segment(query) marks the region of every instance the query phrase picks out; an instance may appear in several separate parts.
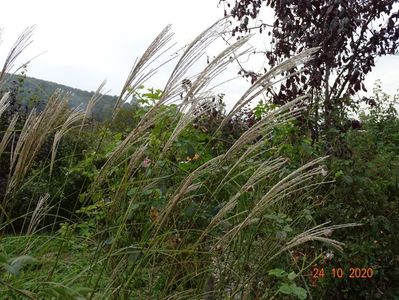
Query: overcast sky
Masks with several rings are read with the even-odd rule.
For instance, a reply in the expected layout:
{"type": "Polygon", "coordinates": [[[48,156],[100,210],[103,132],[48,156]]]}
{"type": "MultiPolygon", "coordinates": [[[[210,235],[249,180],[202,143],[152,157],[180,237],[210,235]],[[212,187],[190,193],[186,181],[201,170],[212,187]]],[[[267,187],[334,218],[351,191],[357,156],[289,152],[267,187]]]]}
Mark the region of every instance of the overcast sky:
{"type": "MultiPolygon", "coordinates": [[[[174,41],[181,46],[191,41],[197,34],[223,16],[223,7],[218,7],[218,0],[185,1],[181,0],[124,1],[58,0],[15,0],[11,1],[3,1],[1,6],[2,12],[0,27],[4,29],[0,51],[1,62],[18,36],[27,26],[36,25],[32,44],[24,53],[19,61],[21,63],[45,51],[43,55],[33,60],[28,67],[28,76],[44,79],[90,91],[95,90],[103,80],[107,78],[107,89],[111,90],[110,94],[118,94],[136,57],[142,53],[156,35],[168,24],[172,24],[172,30],[175,34],[174,41]]],[[[393,94],[399,86],[399,56],[391,56],[379,59],[374,70],[366,79],[366,85],[371,91],[375,79],[381,79],[384,91],[393,94]]],[[[248,86],[244,79],[237,79],[233,85],[228,85],[223,89],[229,102],[238,96],[240,92],[248,86]]],[[[162,73],[149,83],[152,87],[163,88],[161,82],[167,77],[166,73],[162,73]]],[[[254,39],[253,45],[267,47],[263,39],[254,39]]],[[[267,11],[262,17],[267,23],[271,23],[272,14],[267,11]]],[[[255,71],[261,69],[262,59],[256,59],[251,63],[256,64],[255,71]]],[[[216,55],[216,48],[209,50],[209,55],[216,55]]],[[[238,70],[229,74],[234,77],[238,70]]]]}

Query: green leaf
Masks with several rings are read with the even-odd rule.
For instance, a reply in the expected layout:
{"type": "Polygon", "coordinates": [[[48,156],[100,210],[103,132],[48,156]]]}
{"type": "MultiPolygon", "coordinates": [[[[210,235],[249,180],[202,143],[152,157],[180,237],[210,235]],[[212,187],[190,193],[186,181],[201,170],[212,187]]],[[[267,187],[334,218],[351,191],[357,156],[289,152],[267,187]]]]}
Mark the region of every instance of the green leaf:
{"type": "Polygon", "coordinates": [[[27,255],[23,255],[9,260],[9,264],[4,267],[8,270],[6,271],[8,271],[14,275],[18,275],[21,269],[26,265],[31,264],[38,263],[38,260],[32,257],[27,255]]]}
{"type": "Polygon", "coordinates": [[[284,217],[286,216],[282,214],[274,215],[276,214],[267,214],[263,216],[266,218],[274,221],[275,221],[281,224],[285,222],[284,217]]]}
{"type": "Polygon", "coordinates": [[[352,184],[353,182],[353,180],[351,176],[346,175],[345,174],[342,178],[345,183],[348,184],[352,184]]]}
{"type": "Polygon", "coordinates": [[[132,204],[131,203],[130,210],[132,211],[136,210],[142,206],[144,206],[148,203],[144,202],[137,202],[132,204]]]}
{"type": "Polygon", "coordinates": [[[85,296],[89,293],[93,291],[93,289],[92,288],[84,287],[78,287],[73,289],[74,292],[80,295],[85,296]]]}
{"type": "Polygon", "coordinates": [[[276,269],[269,270],[268,273],[270,276],[274,276],[280,278],[285,277],[287,274],[285,270],[278,268],[274,268],[276,269]]]}
{"type": "Polygon", "coordinates": [[[134,188],[129,189],[127,193],[127,196],[131,197],[132,196],[138,193],[138,188],[136,187],[132,187],[134,188]]]}
{"type": "Polygon", "coordinates": [[[286,232],[292,232],[293,230],[289,225],[285,225],[283,228],[283,231],[286,232]]]}
{"type": "Polygon", "coordinates": [[[283,231],[277,231],[276,234],[276,239],[277,239],[281,241],[286,239],[287,237],[287,232],[283,231]]]}
{"type": "Polygon", "coordinates": [[[284,283],[280,286],[279,291],[279,292],[284,294],[289,295],[293,294],[293,289],[291,284],[288,284],[284,283]]]}
{"type": "Polygon", "coordinates": [[[299,287],[295,287],[294,293],[298,298],[302,300],[307,298],[307,291],[303,288],[299,287]]]}
{"type": "Polygon", "coordinates": [[[290,280],[294,280],[295,279],[297,275],[296,274],[294,271],[290,272],[288,275],[288,279],[290,280]]]}
{"type": "Polygon", "coordinates": [[[63,299],[71,299],[71,295],[65,288],[59,287],[55,286],[57,287],[52,287],[46,291],[48,292],[48,293],[57,297],[63,297],[63,299]]]}
{"type": "Polygon", "coordinates": [[[295,283],[289,284],[284,283],[280,286],[279,291],[280,293],[288,295],[293,295],[300,299],[306,299],[307,295],[307,294],[306,290],[300,287],[296,286],[296,284],[295,283]]]}
{"type": "Polygon", "coordinates": [[[341,170],[337,171],[335,174],[335,178],[338,178],[344,175],[344,172],[341,170]]]}

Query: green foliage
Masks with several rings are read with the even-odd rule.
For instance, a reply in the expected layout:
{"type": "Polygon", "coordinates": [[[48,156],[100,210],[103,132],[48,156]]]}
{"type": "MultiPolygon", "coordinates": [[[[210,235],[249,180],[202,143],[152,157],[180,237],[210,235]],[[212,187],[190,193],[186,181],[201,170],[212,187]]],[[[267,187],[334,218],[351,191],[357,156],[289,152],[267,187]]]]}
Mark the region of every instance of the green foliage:
{"type": "MultiPolygon", "coordinates": [[[[177,122],[177,106],[160,107],[161,114],[147,135],[148,147],[141,158],[139,166],[129,181],[123,184],[128,159],[138,148],[134,145],[120,162],[111,168],[102,185],[93,191],[89,187],[100,176],[103,166],[144,115],[159,99],[161,92],[151,89],[136,95],[142,107],[122,108],[113,127],[84,131],[81,136],[72,131],[60,144],[58,159],[53,178],[48,182],[48,156],[40,156],[16,197],[26,204],[20,205],[16,215],[32,209],[38,203],[26,200],[32,198],[39,199],[44,190],[59,196],[53,198],[54,204],[60,204],[52,210],[59,218],[64,210],[67,221],[59,219],[58,232],[67,242],[59,248],[91,255],[90,244],[96,240],[107,249],[131,247],[132,243],[139,249],[146,243],[150,232],[171,198],[190,173],[231,146],[234,136],[227,131],[215,133],[218,120],[211,116],[204,116],[194,124],[187,126],[172,145],[170,151],[163,153],[163,148],[177,122]],[[114,194],[122,192],[123,200],[118,208],[121,213],[111,219],[109,212],[113,209],[115,201],[114,194]]],[[[309,294],[330,297],[329,290],[345,295],[356,293],[365,297],[378,297],[378,291],[365,288],[360,281],[341,280],[339,284],[334,280],[325,278],[310,290],[304,288],[302,276],[306,259],[301,267],[294,263],[287,255],[283,255],[273,263],[274,269],[257,270],[258,266],[248,266],[247,261],[256,260],[259,239],[280,248],[308,225],[332,219],[337,223],[360,221],[365,226],[350,230],[350,239],[345,235],[337,235],[348,244],[345,254],[335,254],[332,264],[345,268],[353,265],[374,267],[375,275],[372,281],[374,286],[385,287],[385,291],[394,295],[387,286],[399,272],[390,259],[395,256],[397,219],[391,212],[397,210],[398,146],[398,120],[391,104],[384,109],[379,107],[362,116],[363,131],[350,130],[343,134],[351,157],[332,157],[328,164],[329,175],[336,182],[318,191],[317,199],[324,197],[320,208],[292,203],[268,209],[256,223],[249,226],[239,239],[243,242],[236,245],[244,254],[233,259],[240,266],[238,270],[244,281],[247,273],[256,272],[259,285],[252,284],[251,296],[261,295],[266,286],[268,296],[306,299],[309,294]],[[301,216],[291,217],[294,211],[301,211],[301,216]]],[[[177,205],[159,243],[162,251],[178,251],[192,247],[200,234],[248,177],[245,173],[258,165],[255,159],[251,158],[237,166],[223,190],[213,193],[226,169],[203,173],[195,182],[200,184],[177,205]]],[[[265,141],[259,150],[264,160],[273,158],[276,153],[290,158],[290,162],[279,175],[272,178],[238,198],[237,206],[222,224],[209,233],[213,236],[223,235],[236,223],[245,220],[240,215],[244,211],[252,209],[254,196],[265,194],[271,186],[300,166],[323,154],[294,120],[273,129],[271,139],[265,141]]],[[[182,291],[191,286],[203,285],[202,279],[186,279],[184,270],[201,268],[211,262],[192,252],[176,252],[173,256],[178,263],[172,267],[165,265],[162,256],[157,258],[160,265],[157,272],[161,275],[155,280],[146,266],[149,257],[144,250],[135,250],[130,253],[124,269],[135,274],[130,286],[137,288],[137,295],[144,295],[149,281],[154,280],[158,294],[182,291]],[[172,287],[176,279],[185,282],[172,287]]],[[[37,295],[67,299],[86,296],[93,292],[93,288],[81,288],[88,285],[86,280],[72,287],[56,285],[37,290],[37,295]]],[[[276,108],[261,104],[255,110],[255,118],[260,118],[276,108]]],[[[13,261],[5,259],[16,275],[22,270],[24,259],[13,261]]],[[[244,128],[245,116],[235,119],[231,128],[244,128]]],[[[305,247],[301,250],[311,257],[317,255],[311,248],[305,247]]],[[[18,289],[25,293],[35,290],[25,288],[18,283],[18,289]]],[[[127,280],[125,273],[120,273],[120,280],[127,280]]],[[[303,196],[298,193],[293,198],[303,196]]],[[[311,191],[304,189],[306,195],[311,191]]]]}
{"type": "MultiPolygon", "coordinates": [[[[17,90],[15,92],[18,96],[18,102],[22,107],[26,107],[29,111],[34,107],[43,108],[47,102],[47,99],[58,89],[62,89],[63,91],[72,93],[72,98],[70,102],[70,107],[75,108],[82,104],[85,106],[94,94],[94,92],[85,91],[60,84],[31,77],[26,76],[26,68],[24,68],[20,75],[8,75],[6,84],[1,88],[4,90],[13,89],[13,83],[16,83],[17,90]]],[[[111,117],[113,108],[116,102],[117,98],[116,96],[103,95],[102,98],[94,108],[93,115],[96,120],[101,121],[109,119],[111,117]]]]}
{"type": "Polygon", "coordinates": [[[296,279],[297,275],[296,273],[292,271],[293,272],[288,273],[284,270],[280,268],[276,268],[269,271],[268,273],[271,277],[275,277],[279,279],[280,283],[277,292],[278,293],[286,295],[295,296],[295,298],[302,299],[306,299],[307,297],[307,292],[304,288],[298,287],[294,281],[296,279]]]}
{"type": "MultiPolygon", "coordinates": [[[[340,222],[351,220],[357,220],[364,224],[362,227],[351,230],[348,236],[340,236],[340,240],[347,243],[347,251],[333,262],[334,264],[347,269],[351,267],[372,267],[375,273],[373,279],[363,280],[344,280],[338,284],[332,280],[322,288],[328,291],[333,286],[335,287],[334,294],[338,293],[343,295],[356,294],[360,297],[373,299],[394,298],[398,296],[397,292],[390,287],[399,274],[399,269],[395,261],[395,257],[399,250],[396,235],[399,229],[399,217],[394,212],[399,210],[399,187],[398,183],[399,173],[399,121],[396,114],[392,109],[389,104],[386,109],[372,109],[368,115],[362,114],[363,131],[351,131],[346,134],[347,143],[351,156],[347,159],[336,158],[331,160],[330,167],[336,181],[334,185],[328,191],[325,207],[320,211],[319,218],[327,217],[340,222]]],[[[325,297],[329,297],[329,293],[325,292],[325,297]]]]}
{"type": "Polygon", "coordinates": [[[133,91],[133,96],[136,102],[141,105],[145,107],[152,106],[159,100],[162,94],[162,90],[158,89],[150,88],[145,89],[145,88],[142,84],[137,90],[133,91]]]}
{"type": "MultiPolygon", "coordinates": [[[[374,276],[370,279],[353,279],[345,278],[338,280],[330,276],[308,283],[312,286],[311,293],[315,297],[349,299],[355,296],[364,299],[382,299],[398,297],[397,290],[394,286],[399,273],[397,265],[398,242],[395,234],[399,229],[399,218],[395,212],[399,210],[399,163],[399,121],[397,111],[398,95],[391,97],[383,92],[378,81],[374,90],[374,97],[365,99],[370,108],[360,110],[359,105],[355,110],[360,116],[361,128],[347,129],[336,133],[339,138],[333,143],[341,150],[331,155],[326,167],[327,180],[335,181],[318,190],[317,199],[320,199],[316,211],[310,217],[310,222],[314,218],[317,224],[331,220],[335,223],[360,222],[363,226],[337,233],[338,239],[346,244],[345,251],[341,253],[334,251],[334,258],[330,261],[318,260],[318,264],[327,268],[340,267],[347,271],[350,267],[373,268],[374,276]]],[[[298,167],[315,156],[329,154],[325,147],[327,135],[323,132],[318,143],[313,144],[308,134],[294,122],[274,128],[272,139],[268,142],[271,147],[278,147],[278,152],[291,159],[289,168],[298,167]]],[[[274,108],[261,102],[253,111],[260,116],[274,108]]],[[[287,275],[280,267],[275,275],[287,275]]],[[[346,117],[342,118],[342,124],[351,120],[346,117]]],[[[289,287],[285,286],[283,290],[288,293],[289,287]]],[[[286,234],[278,231],[281,238],[286,234]]],[[[321,248],[322,252],[327,249],[321,248]]]]}
{"type": "Polygon", "coordinates": [[[18,276],[20,272],[23,267],[30,264],[34,264],[38,262],[37,259],[27,255],[20,256],[13,258],[7,260],[7,259],[4,255],[0,255],[0,262],[6,271],[13,275],[18,276]]]}
{"type": "MultiPolygon", "coordinates": [[[[328,161],[318,157],[326,155],[328,130],[321,132],[319,142],[308,136],[305,117],[285,118],[297,103],[282,107],[261,102],[254,110],[245,108],[227,120],[221,95],[187,110],[165,103],[162,90],[140,87],[135,90],[131,87],[124,89],[121,98],[133,96],[134,103],[123,105],[112,120],[96,123],[73,123],[61,138],[54,166],[51,159],[52,140],[58,137],[53,127],[47,130],[50,136],[38,153],[23,152],[34,157],[16,192],[2,196],[0,224],[5,234],[2,240],[0,284],[0,293],[8,298],[89,299],[113,298],[117,299],[186,298],[242,299],[279,298],[305,299],[309,296],[323,298],[360,296],[364,298],[379,298],[381,288],[385,295],[395,297],[397,291],[389,287],[399,273],[395,263],[397,248],[395,234],[398,230],[398,195],[399,146],[398,119],[393,105],[379,105],[389,100],[382,94],[371,111],[362,115],[363,130],[335,129],[345,155],[332,155],[328,161]],[[308,273],[315,264],[348,268],[354,264],[358,267],[373,267],[376,275],[368,281],[333,280],[326,277],[316,282],[308,273]],[[332,252],[342,246],[334,239],[338,237],[348,244],[343,253],[332,252]],[[336,228],[353,227],[350,232],[334,233],[336,228]],[[336,225],[361,221],[364,226],[336,225]],[[276,116],[270,116],[277,108],[286,109],[276,116]],[[334,225],[325,226],[332,218],[334,225]],[[326,185],[319,185],[324,178],[326,185]]],[[[17,150],[10,145],[2,159],[9,164],[17,150]]],[[[8,176],[1,175],[0,187],[6,190],[8,176]]],[[[16,140],[21,127],[19,123],[14,131],[16,140]]],[[[7,129],[8,116],[0,126],[7,129]]],[[[10,167],[2,165],[2,175],[10,167]]],[[[127,81],[134,86],[137,82],[132,79],[127,81]]],[[[61,123],[56,129],[69,127],[61,123]]],[[[135,73],[147,56],[135,68],[135,73]]],[[[342,124],[348,121],[343,114],[342,124]]],[[[162,34],[154,43],[162,41],[162,34]]],[[[68,109],[63,116],[68,120],[68,109]]]]}

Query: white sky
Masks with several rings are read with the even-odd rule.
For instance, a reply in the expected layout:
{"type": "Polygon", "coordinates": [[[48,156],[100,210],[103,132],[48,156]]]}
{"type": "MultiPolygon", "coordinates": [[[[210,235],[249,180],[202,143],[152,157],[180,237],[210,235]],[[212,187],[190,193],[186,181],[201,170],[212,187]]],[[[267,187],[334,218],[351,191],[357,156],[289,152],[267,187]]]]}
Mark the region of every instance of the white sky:
{"type": "MultiPolygon", "coordinates": [[[[103,80],[107,79],[107,89],[111,90],[110,94],[118,94],[136,57],[140,55],[159,32],[168,24],[172,24],[172,31],[175,32],[174,40],[180,47],[189,42],[200,32],[223,16],[223,7],[217,7],[218,0],[185,1],[171,0],[133,1],[115,0],[111,1],[73,0],[66,1],[60,0],[15,0],[11,1],[3,1],[0,28],[4,29],[2,37],[3,42],[0,46],[0,62],[4,61],[5,56],[18,36],[27,26],[36,25],[32,43],[18,61],[22,63],[40,53],[47,51],[28,65],[27,75],[90,91],[95,90],[103,80]]],[[[392,95],[399,86],[399,55],[379,58],[374,71],[366,78],[366,86],[371,91],[375,80],[381,78],[383,89],[392,95]]],[[[225,92],[227,101],[234,101],[248,85],[244,79],[239,79],[233,84],[227,85],[219,90],[225,92]]],[[[163,88],[163,84],[157,84],[167,79],[165,71],[148,84],[153,87],[163,88]]],[[[255,71],[260,70],[263,60],[258,58],[251,63],[256,65],[255,71]]],[[[272,14],[268,13],[261,17],[268,23],[272,23],[272,14]]],[[[234,77],[239,69],[233,69],[226,78],[234,77]]],[[[217,55],[216,49],[209,49],[209,55],[217,55]]],[[[262,41],[255,38],[254,44],[262,46],[262,41]]]]}

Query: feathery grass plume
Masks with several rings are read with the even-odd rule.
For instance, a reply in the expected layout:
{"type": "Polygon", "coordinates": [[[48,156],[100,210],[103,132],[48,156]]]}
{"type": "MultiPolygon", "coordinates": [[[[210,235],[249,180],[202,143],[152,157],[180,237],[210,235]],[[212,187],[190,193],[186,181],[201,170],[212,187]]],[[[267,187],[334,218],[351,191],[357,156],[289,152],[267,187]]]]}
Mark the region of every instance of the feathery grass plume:
{"type": "Polygon", "coordinates": [[[213,104],[210,104],[207,108],[206,110],[201,109],[200,111],[199,106],[200,99],[196,99],[196,103],[191,103],[190,107],[188,111],[183,113],[174,129],[170,137],[166,143],[162,151],[165,153],[170,147],[184,129],[196,119],[210,111],[217,105],[213,104]]]}
{"type": "Polygon", "coordinates": [[[154,236],[156,236],[162,226],[166,221],[168,217],[171,213],[173,209],[187,192],[187,191],[191,189],[193,181],[205,171],[209,171],[217,167],[222,157],[222,155],[215,157],[204,163],[196,169],[189,174],[180,185],[173,196],[171,197],[162,213],[158,219],[155,225],[156,230],[154,236]]]}
{"type": "MultiPolygon", "coordinates": [[[[150,127],[144,125],[149,120],[154,119],[159,107],[173,101],[176,96],[182,92],[182,85],[181,83],[183,78],[191,67],[204,55],[207,48],[210,45],[218,38],[221,27],[225,22],[225,18],[223,18],[214,23],[200,34],[188,45],[178,61],[167,82],[159,100],[143,117],[140,121],[137,127],[150,127]]],[[[176,126],[175,132],[171,136],[177,136],[178,134],[179,128],[185,128],[181,126],[182,125],[190,123],[192,114],[188,114],[180,122],[180,126],[176,126]]],[[[187,102],[187,96],[185,101],[183,98],[183,103],[187,102]]],[[[191,80],[196,80],[195,77],[191,80]]],[[[183,111],[180,108],[179,111],[183,111]]]]}
{"type": "Polygon", "coordinates": [[[25,121],[24,126],[19,135],[18,140],[12,152],[11,150],[10,159],[10,173],[17,161],[18,155],[19,151],[20,152],[23,145],[23,141],[24,141],[28,131],[28,129],[32,127],[37,114],[36,110],[37,109],[33,108],[27,117],[25,121]]]}
{"type": "Polygon", "coordinates": [[[29,115],[22,129],[14,150],[11,157],[10,168],[10,179],[7,186],[6,195],[15,190],[24,177],[46,139],[60,124],[64,119],[66,112],[68,111],[67,106],[71,97],[71,93],[63,93],[57,89],[49,99],[43,111],[38,114],[34,108],[29,115]]]}
{"type": "Polygon", "coordinates": [[[19,116],[17,115],[19,114],[15,114],[11,120],[10,123],[7,128],[3,135],[3,137],[0,143],[0,156],[2,155],[8,144],[15,129],[15,126],[19,116]]]}
{"type": "Polygon", "coordinates": [[[47,212],[49,211],[50,207],[46,203],[50,196],[48,193],[43,196],[42,196],[38,202],[34,211],[33,212],[27,231],[27,235],[29,235],[33,234],[36,230],[38,225],[47,212]]]}
{"type": "Polygon", "coordinates": [[[86,108],[79,133],[80,134],[83,129],[86,119],[91,116],[94,106],[102,99],[103,95],[109,92],[109,91],[104,92],[103,89],[107,81],[105,80],[104,80],[97,89],[93,96],[90,98],[87,104],[86,108]]]}
{"type": "MultiPolygon", "coordinates": [[[[230,58],[232,54],[248,42],[252,35],[250,35],[235,42],[224,50],[211,61],[192,83],[185,96],[182,101],[182,108],[190,104],[189,110],[182,116],[169,139],[165,145],[163,151],[164,152],[170,147],[173,142],[188,124],[194,120],[198,115],[198,111],[200,115],[206,112],[206,111],[199,112],[201,100],[207,100],[207,93],[205,91],[205,97],[201,97],[201,90],[203,89],[228,66],[231,62],[230,58]]],[[[236,56],[240,57],[243,55],[248,54],[251,49],[246,49],[236,56]]]]}
{"type": "Polygon", "coordinates": [[[72,125],[77,122],[81,120],[84,120],[85,115],[80,108],[81,107],[77,107],[69,113],[69,114],[59,130],[55,133],[53,142],[51,150],[51,154],[50,169],[49,176],[51,177],[53,170],[55,160],[58,147],[60,141],[65,134],[73,128],[72,125]]]}
{"type": "MultiPolygon", "coordinates": [[[[295,247],[310,241],[318,241],[324,243],[337,249],[342,252],[343,250],[344,243],[329,238],[334,230],[350,227],[359,226],[363,224],[353,223],[334,225],[325,227],[330,221],[316,226],[294,237],[282,246],[278,246],[273,249],[269,247],[269,250],[261,255],[251,269],[251,271],[242,276],[237,275],[237,281],[234,286],[230,289],[230,293],[233,297],[239,293],[239,291],[244,289],[251,282],[256,279],[257,275],[261,271],[268,267],[266,266],[283,253],[288,251],[295,247]]],[[[227,257],[221,256],[222,264],[224,264],[222,268],[224,271],[228,270],[228,274],[231,274],[230,268],[234,268],[234,263],[232,264],[227,257]]],[[[221,245],[217,243],[214,249],[217,249],[224,246],[225,251],[228,251],[226,244],[221,245]]],[[[249,223],[257,222],[257,218],[249,220],[249,223]]]]}
{"type": "Polygon", "coordinates": [[[220,239],[217,244],[227,243],[233,239],[239,232],[241,230],[248,226],[251,221],[259,217],[265,210],[267,208],[293,193],[301,190],[307,187],[305,184],[316,176],[321,174],[323,167],[318,165],[328,157],[321,157],[313,160],[292,172],[277,183],[258,201],[242,222],[233,228],[222,237],[220,239]]]}
{"type": "Polygon", "coordinates": [[[273,128],[280,125],[285,124],[294,119],[304,110],[303,106],[298,107],[298,104],[307,96],[301,96],[271,112],[242,134],[228,150],[224,155],[224,159],[221,161],[229,161],[235,154],[243,149],[245,149],[243,154],[237,159],[235,161],[234,165],[230,167],[228,171],[220,182],[214,193],[215,194],[222,188],[227,179],[232,173],[250,154],[263,145],[265,139],[270,138],[273,128]],[[244,147],[260,137],[260,140],[246,148],[244,147]]]}
{"type": "Polygon", "coordinates": [[[249,103],[257,96],[262,93],[273,85],[301,72],[299,71],[284,77],[276,82],[272,82],[272,79],[279,75],[280,75],[299,65],[299,64],[303,64],[313,59],[314,54],[319,50],[319,46],[314,48],[307,49],[296,55],[286,60],[273,68],[268,72],[258,78],[251,86],[241,97],[236,103],[232,109],[228,114],[221,124],[218,129],[219,130],[239,111],[245,106],[249,103]]]}
{"type": "Polygon", "coordinates": [[[8,100],[9,98],[10,93],[8,92],[4,94],[0,100],[0,118],[1,116],[8,107],[10,103],[9,102],[8,100]]]}
{"type": "MultiPolygon", "coordinates": [[[[285,158],[280,157],[273,159],[271,158],[252,167],[248,167],[243,171],[232,177],[228,181],[227,179],[232,169],[233,169],[239,166],[236,162],[228,171],[227,174],[220,182],[220,183],[213,193],[212,197],[219,193],[224,184],[226,184],[232,180],[237,176],[248,171],[251,171],[251,169],[255,169],[254,173],[251,176],[246,183],[241,187],[246,190],[257,183],[261,179],[257,180],[259,178],[263,178],[262,175],[266,175],[266,173],[268,178],[274,174],[289,160],[285,158]],[[275,168],[278,166],[277,170],[275,168]]],[[[253,159],[253,157],[250,158],[253,159]]]]}
{"type": "Polygon", "coordinates": [[[197,240],[197,244],[214,228],[220,224],[223,220],[227,213],[234,209],[237,203],[237,199],[242,195],[247,192],[249,188],[253,187],[261,181],[274,175],[279,171],[281,171],[282,167],[286,165],[287,159],[281,158],[277,158],[275,159],[270,159],[261,164],[253,173],[250,177],[246,182],[234,196],[229,199],[227,203],[223,206],[213,218],[205,230],[201,234],[200,238],[197,240]]]}
{"type": "Polygon", "coordinates": [[[226,23],[224,18],[217,21],[197,36],[186,48],[173,70],[166,84],[160,99],[159,102],[163,104],[170,99],[172,99],[180,93],[182,89],[181,83],[190,68],[204,55],[206,50],[218,37],[218,33],[222,25],[226,23]]]}
{"type": "Polygon", "coordinates": [[[324,242],[329,244],[338,250],[343,251],[342,245],[343,246],[346,244],[334,240],[329,238],[332,234],[334,230],[351,227],[361,226],[364,224],[358,223],[351,223],[335,225],[332,225],[324,227],[326,225],[330,223],[331,221],[318,225],[296,236],[288,242],[286,244],[276,255],[278,255],[282,252],[286,251],[290,249],[306,242],[315,240],[324,242]]]}
{"type": "MultiPolygon", "coordinates": [[[[159,66],[146,73],[144,71],[162,54],[167,50],[163,51],[162,50],[170,41],[173,35],[170,31],[172,25],[167,25],[162,31],[154,40],[139,59],[136,60],[128,76],[115,105],[112,117],[112,121],[116,116],[122,103],[131,96],[133,92],[154,74],[159,66]]],[[[157,118],[157,114],[147,112],[142,118],[137,125],[117,147],[109,157],[100,170],[100,176],[98,176],[94,186],[98,186],[113,163],[127,151],[129,150],[132,145],[147,129],[153,125],[157,118]]],[[[153,107],[150,111],[153,111],[153,107]]]]}
{"type": "Polygon", "coordinates": [[[266,132],[267,132],[275,127],[286,123],[296,118],[305,109],[303,106],[299,107],[294,107],[298,104],[307,97],[305,96],[301,96],[290,102],[269,113],[268,115],[257,122],[250,128],[241,135],[225,154],[225,159],[227,159],[233,155],[237,151],[241,150],[243,146],[247,145],[253,141],[266,132]]]}
{"type": "MultiPolygon", "coordinates": [[[[155,122],[164,113],[159,113],[159,107],[169,101],[173,95],[177,95],[181,90],[181,79],[186,73],[189,68],[204,54],[206,49],[218,36],[217,32],[225,20],[221,19],[199,35],[186,49],[171,74],[159,101],[143,116],[137,125],[114,151],[109,157],[101,169],[100,174],[96,179],[103,179],[104,175],[113,163],[127,151],[130,147],[141,135],[145,131],[152,126],[155,122]]],[[[148,65],[149,58],[155,55],[171,38],[171,34],[169,34],[170,26],[167,26],[148,48],[138,63],[135,64],[127,80],[119,98],[128,97],[132,91],[138,87],[148,76],[141,76],[139,80],[134,78],[141,75],[142,71],[141,68],[148,65]]],[[[96,184],[100,184],[99,180],[96,184]]]]}
{"type": "MultiPolygon", "coordinates": [[[[199,74],[191,84],[188,89],[187,93],[183,99],[182,103],[183,109],[187,104],[194,103],[196,106],[199,102],[196,96],[215,78],[222,72],[225,70],[226,66],[230,64],[232,55],[240,48],[248,42],[253,35],[249,35],[237,41],[225,49],[221,52],[211,61],[208,64],[199,74]]],[[[252,49],[253,48],[249,48],[236,55],[236,57],[240,57],[246,54],[249,54],[252,49]]]]}
{"type": "Polygon", "coordinates": [[[285,245],[282,249],[275,254],[275,257],[281,253],[299,245],[309,241],[320,241],[326,243],[340,251],[344,251],[342,247],[346,244],[334,240],[329,238],[332,234],[334,230],[343,228],[359,226],[363,224],[357,223],[350,223],[346,224],[334,225],[323,227],[331,222],[329,221],[318,225],[304,232],[299,234],[289,241],[285,245]]]}
{"type": "Polygon", "coordinates": [[[269,255],[264,263],[259,263],[250,276],[249,275],[244,284],[254,278],[260,269],[261,270],[268,262],[273,260],[280,255],[285,252],[295,247],[310,241],[317,241],[325,243],[339,250],[339,251],[343,251],[343,247],[345,244],[336,240],[329,238],[334,230],[358,226],[362,226],[364,224],[356,223],[351,223],[335,225],[324,227],[322,227],[331,222],[325,222],[327,223],[320,224],[302,233],[297,235],[288,242],[275,253],[273,255],[269,255]]]}
{"type": "MultiPolygon", "coordinates": [[[[187,72],[195,63],[200,58],[204,55],[206,48],[216,40],[220,34],[221,26],[227,22],[224,17],[205,30],[187,47],[174,69],[165,87],[160,100],[150,110],[143,118],[139,124],[139,126],[150,116],[154,114],[158,107],[165,104],[171,100],[182,91],[183,87],[181,83],[184,76],[187,72]]],[[[190,105],[189,111],[183,114],[171,137],[164,147],[163,152],[168,149],[173,141],[190,122],[192,122],[194,113],[198,113],[198,108],[201,100],[206,99],[209,92],[206,92],[200,95],[200,90],[215,77],[218,73],[222,71],[227,64],[226,60],[226,56],[243,45],[246,41],[239,41],[221,53],[198,75],[192,77],[190,87],[187,92],[180,105],[179,112],[183,112],[185,107],[190,105]],[[196,97],[193,96],[195,92],[196,97]]],[[[241,54],[249,53],[247,52],[241,54]]]]}
{"type": "Polygon", "coordinates": [[[32,43],[31,39],[33,34],[34,29],[34,25],[26,28],[14,44],[6,59],[2,69],[0,73],[0,86],[2,86],[6,77],[6,74],[10,72],[11,68],[12,69],[17,58],[25,49],[28,46],[32,43]]]}
{"type": "MultiPolygon", "coordinates": [[[[248,42],[253,35],[250,35],[245,37],[238,40],[218,54],[204,69],[192,83],[185,96],[182,102],[187,102],[196,95],[202,90],[209,84],[211,80],[218,76],[231,62],[231,56],[239,49],[248,42]]],[[[235,56],[240,57],[249,53],[253,48],[249,48],[245,50],[235,56]]]]}
{"type": "Polygon", "coordinates": [[[129,74],[115,105],[112,119],[116,116],[121,105],[131,96],[133,92],[147,80],[156,73],[157,68],[151,69],[148,73],[143,72],[160,56],[156,56],[170,41],[174,34],[170,32],[171,25],[167,25],[161,32],[154,40],[139,59],[136,60],[129,74]]]}

